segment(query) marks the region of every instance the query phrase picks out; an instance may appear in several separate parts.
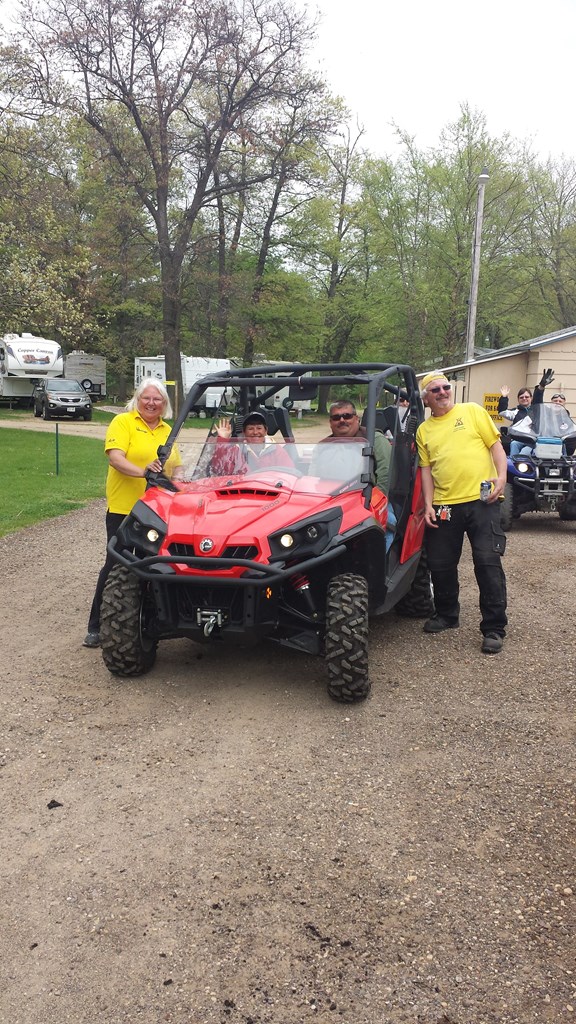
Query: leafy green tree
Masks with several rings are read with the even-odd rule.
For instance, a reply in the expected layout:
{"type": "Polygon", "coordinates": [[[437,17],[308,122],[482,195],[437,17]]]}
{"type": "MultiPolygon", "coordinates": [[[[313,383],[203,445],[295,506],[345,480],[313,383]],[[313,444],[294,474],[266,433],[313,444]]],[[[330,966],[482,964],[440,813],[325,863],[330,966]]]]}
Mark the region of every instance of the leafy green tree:
{"type": "MultiPolygon", "coordinates": [[[[245,364],[251,364],[257,352],[265,352],[273,342],[265,330],[269,317],[260,313],[259,307],[267,288],[268,313],[271,291],[267,284],[268,270],[275,276],[280,260],[290,256],[290,239],[286,224],[292,212],[303,207],[323,188],[316,171],[315,146],[332,132],[342,112],[339,102],[327,100],[319,109],[315,87],[275,105],[275,122],[267,140],[255,140],[251,132],[240,131],[241,144],[233,158],[237,165],[231,170],[222,157],[215,171],[218,181],[233,177],[243,184],[236,194],[218,196],[215,210],[206,210],[202,219],[204,230],[197,247],[193,244],[193,261],[201,253],[211,262],[212,273],[217,276],[217,299],[215,294],[216,280],[212,283],[211,300],[212,318],[207,330],[214,355],[224,356],[232,352],[241,355],[245,364]],[[238,329],[244,334],[243,352],[238,351],[238,329]],[[259,184],[250,185],[256,178],[259,184]],[[211,244],[214,250],[209,256],[211,244]]],[[[203,279],[208,286],[209,276],[203,279]]]]}
{"type": "Polygon", "coordinates": [[[292,216],[297,210],[302,217],[312,199],[322,191],[323,183],[318,177],[315,155],[319,147],[327,144],[329,137],[334,131],[342,114],[341,106],[337,102],[327,103],[319,111],[316,97],[310,92],[307,96],[299,96],[297,102],[287,104],[278,119],[274,135],[274,149],[272,155],[275,171],[266,186],[260,186],[257,196],[247,195],[249,229],[257,243],[255,269],[250,300],[250,310],[244,352],[244,363],[249,366],[253,361],[258,329],[262,326],[259,310],[266,286],[266,272],[271,256],[279,252],[290,253],[291,241],[288,225],[292,216]]]}
{"type": "Polygon", "coordinates": [[[150,224],[132,189],[117,182],[116,170],[98,136],[82,122],[75,121],[73,134],[77,183],[77,206],[80,212],[86,240],[91,252],[91,309],[99,327],[92,340],[92,349],[107,357],[109,388],[124,399],[133,385],[135,355],[161,353],[163,346],[162,318],[159,299],[160,283],[160,267],[154,258],[155,246],[150,224]]]}
{"type": "Polygon", "coordinates": [[[85,241],[83,227],[76,202],[76,189],[68,137],[58,120],[47,121],[42,128],[35,124],[25,125],[9,117],[0,123],[0,292],[0,331],[28,331],[55,337],[70,348],[82,343],[94,333],[97,324],[91,316],[90,251],[85,241]]]}
{"type": "Polygon", "coordinates": [[[526,163],[519,148],[508,136],[495,140],[488,135],[484,117],[463,107],[459,120],[443,131],[439,146],[428,152],[418,151],[409,137],[401,134],[403,153],[395,164],[373,160],[367,165],[364,185],[375,281],[380,286],[387,311],[384,327],[390,351],[419,366],[460,362],[464,359],[474,229],[479,172],[487,165],[490,175],[486,191],[476,338],[476,346],[498,347],[517,339],[515,333],[534,297],[527,257],[526,234],[531,209],[526,194],[526,163]]]}
{"type": "MultiPolygon", "coordinates": [[[[291,257],[315,285],[323,307],[323,328],[318,347],[317,358],[322,362],[351,361],[359,354],[369,328],[371,306],[369,301],[370,279],[372,267],[368,252],[363,201],[361,191],[361,171],[366,156],[360,152],[361,130],[353,137],[347,128],[343,141],[336,145],[317,147],[318,173],[324,181],[323,192],[289,217],[291,257]]],[[[319,411],[325,411],[329,393],[323,391],[319,398],[319,411]]]]}
{"type": "Polygon", "coordinates": [[[528,182],[530,204],[532,213],[529,224],[529,238],[527,246],[533,279],[539,298],[553,327],[568,327],[576,323],[576,165],[573,160],[564,159],[557,162],[550,160],[544,165],[534,163],[530,170],[528,182]]]}
{"type": "Polygon", "coordinates": [[[287,5],[279,6],[271,0],[252,0],[245,4],[204,0],[191,6],[183,0],[160,6],[151,0],[103,5],[97,0],[44,0],[39,4],[24,0],[18,38],[2,52],[13,92],[19,99],[20,110],[28,97],[29,109],[68,111],[82,118],[98,135],[117,168],[118,182],[133,189],[153,228],[161,276],[164,344],[167,374],[178,382],[181,396],[180,331],[183,267],[194,226],[202,210],[219,196],[254,183],[219,179],[215,173],[226,152],[237,147],[239,125],[261,138],[266,137],[274,104],[315,86],[320,100],[322,84],[305,70],[302,57],[314,34],[306,15],[287,5]]]}

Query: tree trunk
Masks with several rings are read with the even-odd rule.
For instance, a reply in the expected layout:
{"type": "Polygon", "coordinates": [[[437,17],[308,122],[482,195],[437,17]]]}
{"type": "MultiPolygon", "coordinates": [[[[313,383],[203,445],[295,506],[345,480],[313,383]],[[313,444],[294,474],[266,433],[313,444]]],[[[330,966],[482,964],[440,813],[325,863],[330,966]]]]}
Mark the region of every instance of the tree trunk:
{"type": "Polygon", "coordinates": [[[272,230],[277,214],[281,194],[288,177],[288,166],[286,161],[282,161],[269,212],[264,225],[252,290],[249,318],[247,329],[244,353],[244,365],[248,366],[253,364],[254,354],[254,341],[257,336],[256,314],[262,293],[264,273],[271,244],[272,230]]]}
{"type": "Polygon", "coordinates": [[[180,327],[182,299],[179,281],[180,277],[179,269],[175,265],[173,254],[167,254],[161,260],[162,304],[163,316],[163,336],[165,360],[165,371],[168,391],[172,402],[175,417],[182,405],[184,396],[183,392],[182,371],[179,333],[180,327]]]}
{"type": "MultiPolygon", "coordinates": [[[[226,358],[228,353],[228,328],[230,309],[230,298],[237,253],[243,225],[245,209],[245,195],[241,186],[237,198],[237,211],[230,245],[227,244],[226,225],[226,215],[219,171],[216,166],[213,173],[215,186],[217,193],[218,236],[217,250],[218,258],[218,301],[215,352],[216,358],[226,358]]],[[[246,183],[246,152],[243,148],[239,183],[246,183]]]]}

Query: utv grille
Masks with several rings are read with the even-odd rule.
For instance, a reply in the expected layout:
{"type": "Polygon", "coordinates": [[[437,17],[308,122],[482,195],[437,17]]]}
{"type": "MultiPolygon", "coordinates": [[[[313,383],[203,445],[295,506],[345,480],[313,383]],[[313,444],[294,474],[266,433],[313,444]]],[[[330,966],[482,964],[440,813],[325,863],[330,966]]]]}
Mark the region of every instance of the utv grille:
{"type": "Polygon", "coordinates": [[[223,553],[223,557],[227,558],[244,559],[255,559],[258,554],[258,548],[254,545],[239,545],[226,547],[223,553]]]}
{"type": "Polygon", "coordinates": [[[195,554],[194,546],[192,544],[173,542],[168,546],[169,553],[173,556],[186,556],[193,557],[195,554]]]}
{"type": "Polygon", "coordinates": [[[221,497],[246,496],[256,497],[264,499],[276,498],[279,493],[277,489],[272,490],[255,487],[237,486],[238,487],[220,488],[217,493],[221,497]]]}
{"type": "MultiPolygon", "coordinates": [[[[236,545],[226,547],[223,552],[221,557],[236,559],[253,559],[257,557],[258,553],[258,548],[254,545],[236,545]]],[[[173,542],[169,545],[168,551],[173,557],[184,556],[195,557],[195,552],[194,545],[185,543],[173,542]]]]}

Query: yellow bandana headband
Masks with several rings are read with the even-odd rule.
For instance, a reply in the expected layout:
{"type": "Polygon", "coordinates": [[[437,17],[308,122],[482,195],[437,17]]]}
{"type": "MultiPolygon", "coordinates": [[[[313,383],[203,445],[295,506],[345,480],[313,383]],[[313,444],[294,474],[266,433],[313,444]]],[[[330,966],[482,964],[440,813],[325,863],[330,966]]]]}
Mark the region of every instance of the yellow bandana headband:
{"type": "Polygon", "coordinates": [[[435,371],[427,374],[420,382],[420,388],[423,392],[431,382],[435,380],[442,380],[448,383],[448,379],[442,371],[435,371]]]}

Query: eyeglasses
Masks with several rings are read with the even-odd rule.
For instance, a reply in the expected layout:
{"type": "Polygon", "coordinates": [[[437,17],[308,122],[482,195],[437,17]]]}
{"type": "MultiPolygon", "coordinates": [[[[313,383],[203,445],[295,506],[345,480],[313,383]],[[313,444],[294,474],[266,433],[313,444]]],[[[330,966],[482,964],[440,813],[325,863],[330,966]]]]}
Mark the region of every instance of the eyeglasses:
{"type": "Polygon", "coordinates": [[[427,388],[428,392],[433,394],[437,394],[441,392],[451,392],[451,385],[447,384],[432,388],[427,388]]]}
{"type": "Polygon", "coordinates": [[[353,419],[356,415],[355,413],[342,413],[330,415],[330,419],[335,421],[342,420],[349,421],[353,419]]]}

